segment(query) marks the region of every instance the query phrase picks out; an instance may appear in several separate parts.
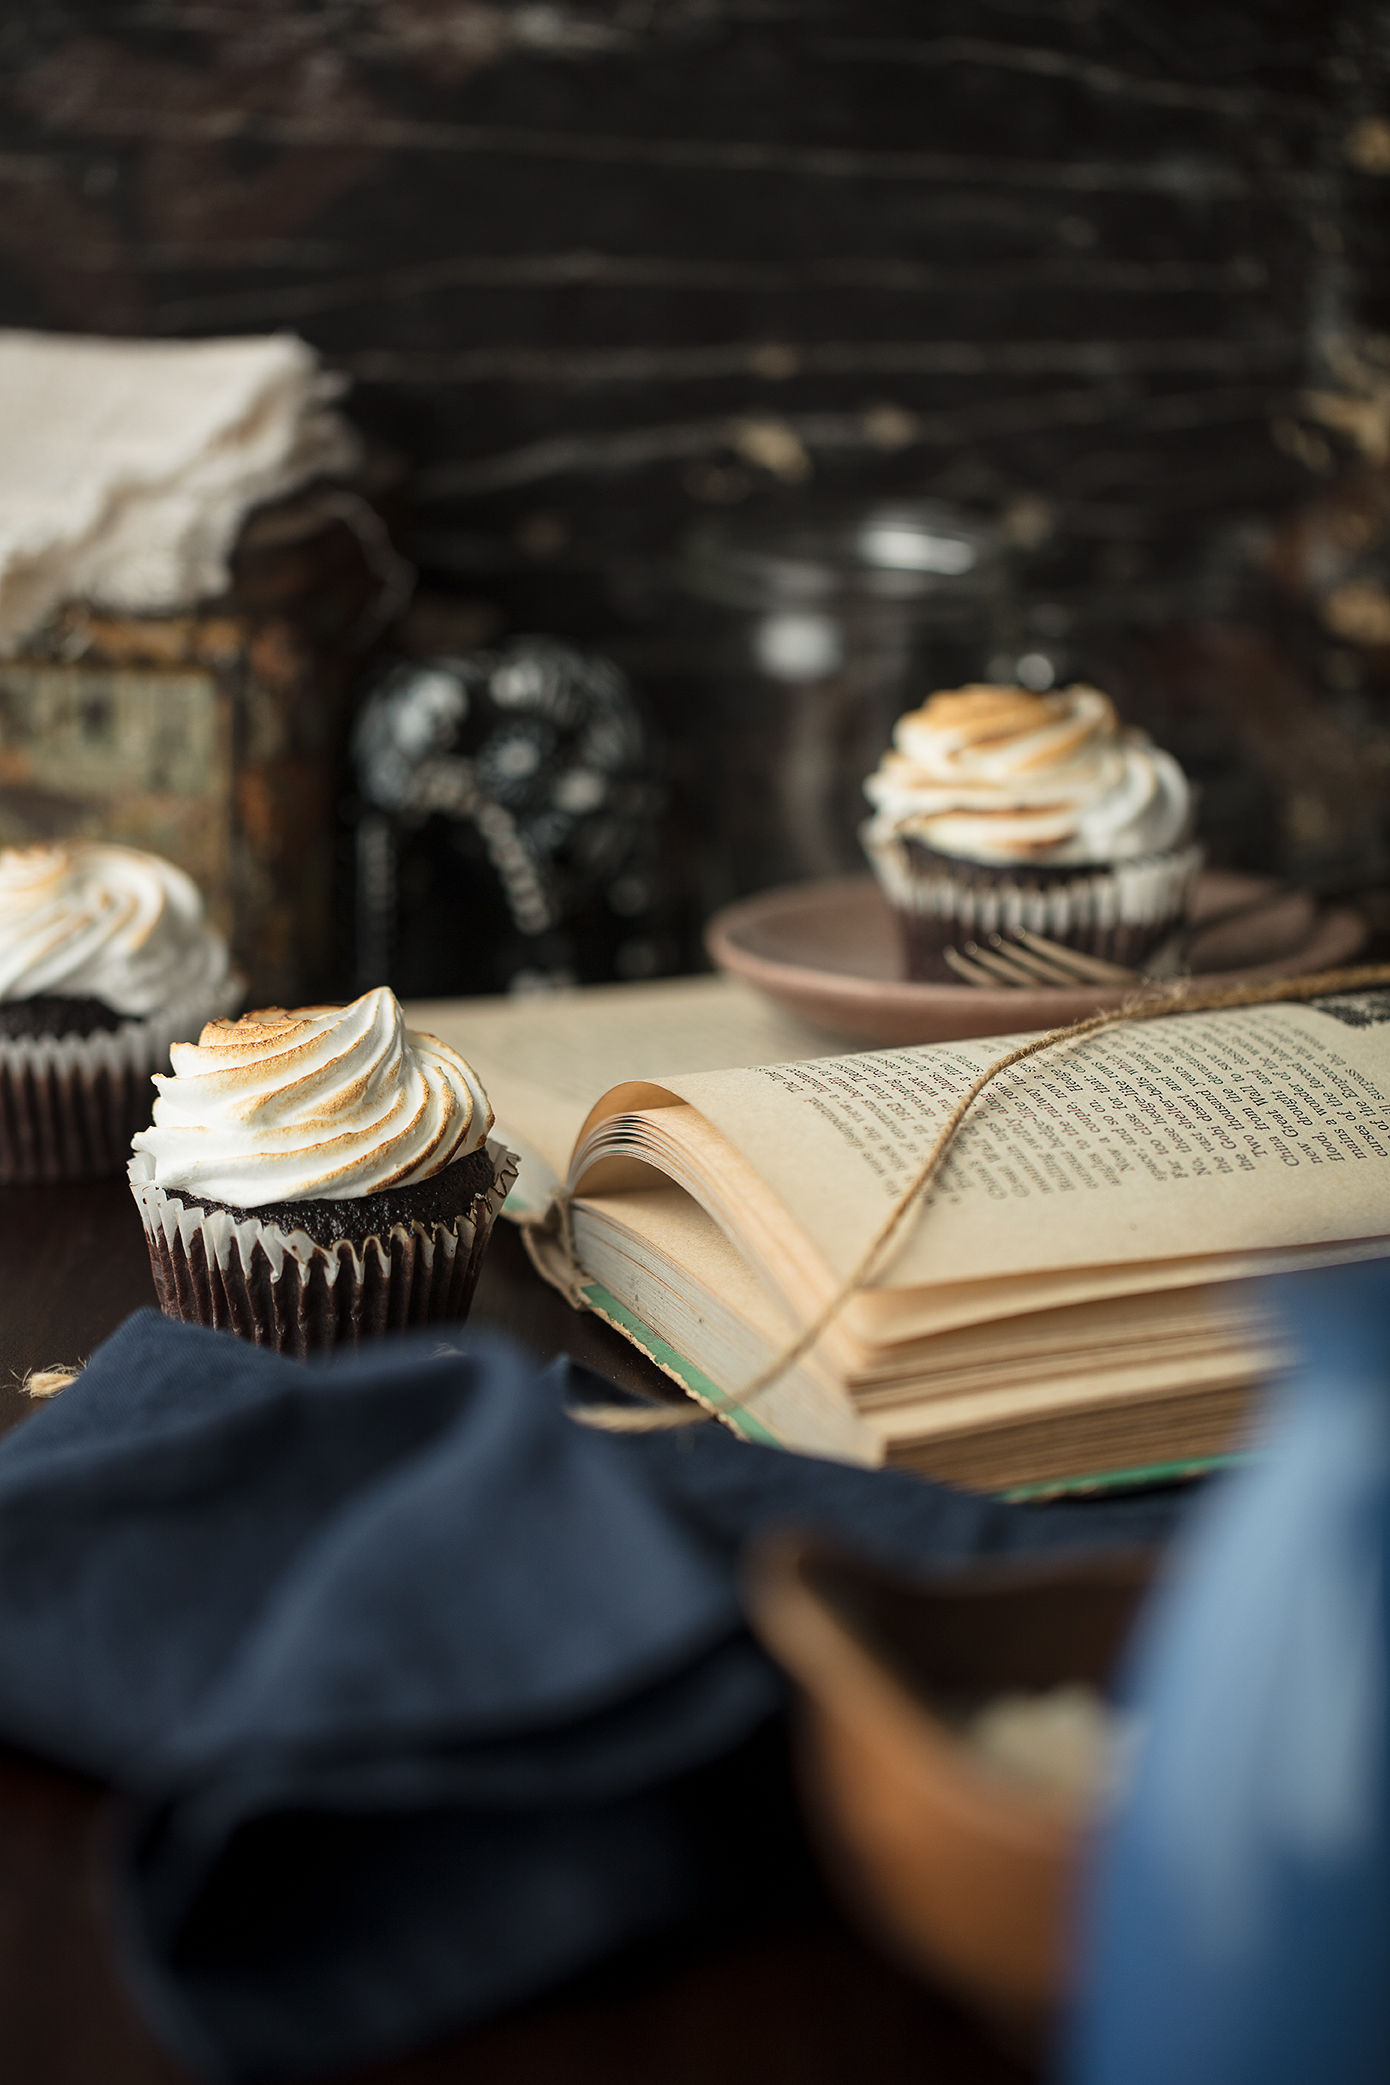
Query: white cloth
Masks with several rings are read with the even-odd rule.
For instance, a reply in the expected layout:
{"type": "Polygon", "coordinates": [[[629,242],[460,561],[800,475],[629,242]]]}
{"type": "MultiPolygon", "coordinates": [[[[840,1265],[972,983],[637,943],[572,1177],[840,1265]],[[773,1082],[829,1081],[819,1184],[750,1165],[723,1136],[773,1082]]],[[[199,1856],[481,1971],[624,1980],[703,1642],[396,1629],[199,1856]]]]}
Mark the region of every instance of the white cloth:
{"type": "Polygon", "coordinates": [[[247,510],[320,476],[348,473],[360,459],[357,438],[329,405],[343,381],[320,368],[315,351],[293,335],[188,342],[124,340],[0,330],[0,652],[11,652],[63,599],[82,598],[109,609],[137,612],[171,611],[222,591],[228,583],[228,557],[247,510]]]}

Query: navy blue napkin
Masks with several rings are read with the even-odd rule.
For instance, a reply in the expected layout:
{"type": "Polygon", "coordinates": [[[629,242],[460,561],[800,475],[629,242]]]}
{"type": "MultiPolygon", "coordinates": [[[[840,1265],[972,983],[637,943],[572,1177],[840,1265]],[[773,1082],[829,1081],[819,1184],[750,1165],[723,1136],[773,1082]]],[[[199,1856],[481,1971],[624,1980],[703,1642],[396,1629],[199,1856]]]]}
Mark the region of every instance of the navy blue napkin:
{"type": "Polygon", "coordinates": [[[278,2081],[364,2065],[478,2019],[683,1918],[733,1886],[738,1854],[701,1790],[779,1711],[781,1682],[742,1627],[733,1566],[746,1538],[781,1523],[818,1527],[889,1563],[923,1567],[999,1552],[1155,1539],[1173,1516],[1170,1501],[1012,1509],[917,1480],[749,1447],[714,1425],[658,1436],[610,1437],[573,1423],[565,1405],[604,1387],[563,1361],[540,1373],[516,1347],[470,1332],[461,1353],[422,1333],[306,1364],[145,1312],[131,1318],[62,1394],[0,1443],[0,1737],[113,1784],[125,1802],[121,1897],[129,1972],[156,2027],[185,2061],[213,2078],[278,2081]]]}

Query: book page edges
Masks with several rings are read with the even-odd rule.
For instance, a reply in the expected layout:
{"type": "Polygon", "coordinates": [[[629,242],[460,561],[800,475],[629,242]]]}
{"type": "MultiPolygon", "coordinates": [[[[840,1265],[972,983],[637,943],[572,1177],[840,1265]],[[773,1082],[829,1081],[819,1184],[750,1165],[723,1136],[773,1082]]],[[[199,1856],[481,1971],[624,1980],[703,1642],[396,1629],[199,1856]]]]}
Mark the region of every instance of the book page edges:
{"type": "MultiPolygon", "coordinates": [[[[709,1412],[746,1438],[767,1445],[796,1448],[863,1465],[875,1465],[884,1458],[876,1433],[860,1418],[844,1388],[809,1376],[805,1372],[772,1387],[759,1399],[756,1412],[744,1408],[698,1366],[582,1267],[574,1255],[565,1229],[554,1215],[547,1224],[529,1223],[523,1227],[523,1241],[536,1271],[575,1307],[599,1315],[709,1412]]],[[[687,1276],[699,1286],[699,1251],[687,1276]]]]}
{"type": "MultiPolygon", "coordinates": [[[[659,1113],[649,1109],[596,1109],[576,1154],[570,1189],[596,1199],[670,1179],[711,1215],[796,1325],[814,1315],[836,1288],[833,1272],[791,1213],[751,1165],[696,1108],[664,1092],[659,1113]]],[[[1099,1261],[906,1286],[882,1285],[858,1291],[848,1299],[827,1341],[846,1367],[853,1366],[853,1347],[902,1343],[982,1322],[1099,1298],[1293,1272],[1320,1265],[1390,1256],[1390,1235],[1374,1234],[1178,1255],[1127,1253],[1099,1261]]],[[[637,1097],[638,1088],[615,1088],[613,1099],[637,1097]]]]}
{"type": "MultiPolygon", "coordinates": [[[[1201,1401],[1206,1387],[1247,1386],[1279,1365],[1281,1357],[1268,1321],[1245,1286],[1219,1286],[1043,1312],[1030,1321],[1039,1356],[1031,1367],[1007,1328],[986,1326],[925,1343],[917,1374],[891,1396],[831,1377],[831,1390],[847,1397],[883,1452],[934,1440],[953,1441],[971,1430],[1024,1425],[1056,1403],[1062,1427],[1083,1413],[1092,1432],[1100,1409],[1110,1407],[1131,1432],[1133,1404],[1155,1390],[1170,1399],[1185,1386],[1201,1401]],[[1132,1299],[1131,1341],[1121,1338],[1132,1299]],[[932,1348],[945,1348],[938,1367],[932,1348]]],[[[576,1203],[572,1215],[576,1240],[592,1279],[703,1375],[735,1392],[780,1345],[786,1330],[773,1304],[706,1213],[669,1185],[663,1191],[576,1203]]],[[[794,1398],[789,1379],[774,1432],[789,1445],[825,1454],[846,1452],[825,1427],[826,1403],[814,1393],[794,1398]]],[[[795,1370],[792,1380],[829,1369],[829,1358],[818,1350],[795,1370]]],[[[1114,1442],[1116,1462],[1134,1462],[1121,1436],[1114,1442]]],[[[753,1413],[758,1417],[776,1390],[759,1394],[753,1413]]],[[[1166,1437],[1165,1460],[1184,1445],[1166,1437]]],[[[1078,1460],[1072,1470],[1095,1468],[1078,1460]]]]}

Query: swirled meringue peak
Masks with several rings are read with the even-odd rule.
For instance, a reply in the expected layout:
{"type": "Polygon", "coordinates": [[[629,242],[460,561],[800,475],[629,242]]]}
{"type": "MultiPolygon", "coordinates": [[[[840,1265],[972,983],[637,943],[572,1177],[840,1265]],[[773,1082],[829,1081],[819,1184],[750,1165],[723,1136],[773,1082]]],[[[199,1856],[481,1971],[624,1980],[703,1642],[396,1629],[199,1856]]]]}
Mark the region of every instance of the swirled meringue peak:
{"type": "Polygon", "coordinates": [[[200,894],[189,876],[161,857],[115,844],[70,842],[0,850],[0,1001],[50,994],[97,1000],[133,1020],[199,1001],[201,1013],[225,1001],[230,969],[225,940],[205,922],[200,894]]]}
{"type": "Polygon", "coordinates": [[[350,1199],[427,1179],[484,1144],[493,1119],[484,1091],[465,1060],[437,1038],[408,1028],[392,991],[381,986],[343,1007],[270,1008],[206,1024],[197,1044],[173,1045],[173,1076],[158,1077],[152,1127],[135,1135],[132,1146],[153,1160],[155,1185],[248,1209],[279,1202],[350,1199]]]}
{"type": "Polygon", "coordinates": [[[870,836],[906,835],[947,856],[981,863],[1104,864],[1165,851],[1183,837],[1190,815],[1190,788],[1177,762],[1136,729],[1121,727],[1110,699],[1093,687],[1079,684],[1045,696],[1012,686],[974,685],[934,695],[895,726],[894,745],[863,786],[876,812],[870,836]]]}

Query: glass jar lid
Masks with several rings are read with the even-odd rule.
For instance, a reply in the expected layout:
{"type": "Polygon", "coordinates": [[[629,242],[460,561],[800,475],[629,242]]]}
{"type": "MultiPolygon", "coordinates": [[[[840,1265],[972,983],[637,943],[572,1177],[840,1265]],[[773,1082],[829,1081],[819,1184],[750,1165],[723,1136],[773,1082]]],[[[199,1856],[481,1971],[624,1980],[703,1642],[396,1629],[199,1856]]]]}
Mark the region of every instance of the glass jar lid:
{"type": "Polygon", "coordinates": [[[992,523],[942,503],[921,500],[852,507],[807,507],[706,521],[691,531],[684,544],[681,573],[686,590],[701,599],[734,609],[756,610],[812,604],[893,602],[943,605],[994,593],[1001,583],[1005,546],[992,523]]]}

